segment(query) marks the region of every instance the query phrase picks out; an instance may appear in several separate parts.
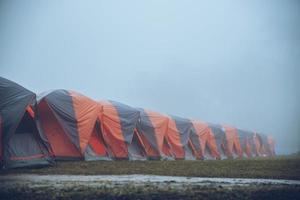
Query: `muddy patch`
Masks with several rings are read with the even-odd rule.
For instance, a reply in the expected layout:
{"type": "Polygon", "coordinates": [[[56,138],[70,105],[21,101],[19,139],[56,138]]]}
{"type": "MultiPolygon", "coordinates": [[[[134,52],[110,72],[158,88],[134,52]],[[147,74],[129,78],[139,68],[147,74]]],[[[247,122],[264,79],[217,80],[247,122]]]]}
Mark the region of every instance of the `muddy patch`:
{"type": "Polygon", "coordinates": [[[129,184],[134,185],[147,185],[151,184],[160,185],[168,185],[176,187],[178,186],[187,185],[203,186],[212,185],[227,187],[239,185],[239,186],[258,185],[300,185],[300,181],[295,180],[258,179],[230,178],[212,178],[190,177],[182,177],[146,175],[43,175],[27,174],[25,175],[8,175],[0,176],[0,181],[5,184],[0,184],[0,187],[9,187],[10,185],[19,184],[28,185],[28,187],[38,187],[43,185],[47,186],[50,185],[54,187],[59,187],[63,185],[76,185],[97,186],[102,185],[115,187],[129,184]]]}
{"type": "Polygon", "coordinates": [[[266,199],[272,198],[273,199],[298,199],[300,192],[300,181],[288,180],[254,179],[211,178],[187,177],[156,176],[152,175],[106,175],[94,176],[72,175],[34,175],[27,174],[25,175],[10,175],[0,176],[0,199],[94,199],[225,199],[251,199],[255,198],[266,199]]]}

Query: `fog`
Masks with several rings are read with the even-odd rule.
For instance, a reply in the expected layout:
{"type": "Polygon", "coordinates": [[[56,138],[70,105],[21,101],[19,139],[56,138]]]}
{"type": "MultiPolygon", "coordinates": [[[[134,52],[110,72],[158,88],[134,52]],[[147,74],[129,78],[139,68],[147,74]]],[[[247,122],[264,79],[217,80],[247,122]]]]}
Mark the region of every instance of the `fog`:
{"type": "Polygon", "coordinates": [[[78,91],[94,99],[109,99],[122,102],[133,106],[147,108],[165,113],[212,122],[229,124],[245,129],[254,130],[273,135],[277,143],[277,153],[292,153],[300,150],[300,17],[300,4],[298,0],[274,1],[189,1],[170,0],[142,1],[0,1],[0,76],[10,79],[37,93],[52,89],[64,88],[78,91]]]}

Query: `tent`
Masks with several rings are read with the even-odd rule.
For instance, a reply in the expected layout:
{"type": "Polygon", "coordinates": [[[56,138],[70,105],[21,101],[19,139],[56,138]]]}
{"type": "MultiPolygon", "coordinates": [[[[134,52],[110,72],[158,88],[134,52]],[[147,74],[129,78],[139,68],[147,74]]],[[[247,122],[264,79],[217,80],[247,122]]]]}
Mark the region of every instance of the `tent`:
{"type": "Polygon", "coordinates": [[[195,130],[191,135],[191,140],[195,148],[199,155],[202,159],[219,159],[220,157],[217,147],[214,135],[210,128],[206,123],[196,120],[192,120],[192,124],[193,124],[195,130]],[[193,133],[195,132],[196,134],[193,133]]]}
{"type": "Polygon", "coordinates": [[[271,156],[275,156],[276,155],[275,150],[275,141],[273,137],[272,136],[268,136],[269,150],[269,155],[271,156]]]}
{"type": "Polygon", "coordinates": [[[229,158],[235,158],[237,157],[242,158],[243,154],[242,149],[241,147],[239,138],[237,129],[231,126],[227,125],[223,125],[224,130],[225,128],[226,140],[226,144],[227,144],[226,148],[227,152],[226,153],[229,158]]]}
{"type": "Polygon", "coordinates": [[[192,143],[190,138],[193,131],[193,125],[189,119],[187,119],[175,116],[170,116],[169,120],[168,127],[167,137],[173,153],[175,159],[181,159],[192,160],[197,158],[197,154],[195,149],[192,143]]]}
{"type": "Polygon", "coordinates": [[[139,109],[140,113],[140,120],[137,127],[140,135],[143,142],[146,154],[149,159],[170,159],[174,156],[173,155],[171,151],[169,143],[166,136],[168,128],[168,122],[169,120],[168,116],[152,111],[143,109],[139,109]]]}
{"type": "Polygon", "coordinates": [[[118,102],[112,101],[100,101],[98,102],[102,109],[99,115],[99,119],[101,123],[101,128],[106,143],[108,147],[110,152],[110,156],[116,159],[142,160],[146,159],[146,154],[144,150],[144,146],[142,140],[139,135],[136,127],[140,117],[140,113],[138,109],[129,106],[118,102]]]}
{"type": "Polygon", "coordinates": [[[221,125],[209,123],[208,124],[214,136],[218,152],[219,152],[220,159],[223,159],[228,157],[227,152],[227,145],[226,134],[224,129],[221,125]]]}
{"type": "Polygon", "coordinates": [[[0,77],[0,165],[6,168],[39,165],[50,165],[53,161],[53,157],[58,160],[72,160],[76,159],[93,160],[127,159],[131,160],[160,159],[216,159],[238,157],[269,156],[275,155],[275,142],[272,137],[259,133],[242,130],[226,125],[219,125],[173,116],[168,116],[148,110],[134,108],[116,101],[103,101],[97,102],[77,92],[65,90],[55,90],[41,94],[37,99],[34,93],[11,81],[0,77]]]}
{"type": "Polygon", "coordinates": [[[261,156],[262,154],[262,140],[260,136],[257,132],[253,132],[253,137],[251,141],[250,142],[252,149],[252,155],[255,157],[261,156]]]}
{"type": "Polygon", "coordinates": [[[101,108],[98,103],[85,96],[73,91],[61,90],[54,90],[40,95],[38,99],[38,106],[40,122],[40,125],[51,146],[51,151],[57,160],[74,160],[78,159],[93,160],[104,160],[108,159],[108,153],[101,133],[99,121],[97,121],[101,108]]]}
{"type": "Polygon", "coordinates": [[[32,92],[15,83],[4,78],[0,77],[0,143],[0,156],[3,168],[10,168],[39,165],[48,165],[52,163],[52,159],[48,152],[47,141],[45,137],[40,132],[36,122],[35,110],[36,102],[36,95],[32,92]]]}
{"type": "Polygon", "coordinates": [[[254,133],[250,131],[239,129],[237,129],[238,133],[238,135],[241,147],[243,154],[244,157],[248,157],[249,158],[253,156],[253,150],[256,148],[252,145],[254,144],[253,138],[254,140],[254,133]]]}
{"type": "Polygon", "coordinates": [[[261,144],[260,153],[261,156],[272,156],[272,149],[271,144],[272,146],[272,140],[270,144],[270,139],[267,135],[260,133],[258,134],[261,140],[261,144]]]}

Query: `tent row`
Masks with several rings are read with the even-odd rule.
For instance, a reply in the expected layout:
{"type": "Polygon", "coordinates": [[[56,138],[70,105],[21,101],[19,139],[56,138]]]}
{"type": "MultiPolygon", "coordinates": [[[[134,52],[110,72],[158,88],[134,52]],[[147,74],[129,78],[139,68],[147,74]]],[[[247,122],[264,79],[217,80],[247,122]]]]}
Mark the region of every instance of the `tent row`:
{"type": "Polygon", "coordinates": [[[77,92],[64,90],[56,90],[44,93],[36,97],[34,93],[11,81],[0,77],[0,153],[1,165],[6,168],[10,168],[37,165],[50,165],[56,160],[110,160],[127,159],[131,160],[164,159],[184,159],[189,160],[235,158],[262,156],[275,156],[275,142],[270,136],[240,129],[230,126],[213,124],[174,116],[170,116],[144,109],[136,108],[114,101],[95,101],[77,92]]]}

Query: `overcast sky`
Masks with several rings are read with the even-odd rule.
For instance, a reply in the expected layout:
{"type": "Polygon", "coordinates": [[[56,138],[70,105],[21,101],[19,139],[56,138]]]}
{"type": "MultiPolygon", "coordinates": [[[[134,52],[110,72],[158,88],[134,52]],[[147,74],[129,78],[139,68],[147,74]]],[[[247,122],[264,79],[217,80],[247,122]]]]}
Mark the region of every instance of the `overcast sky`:
{"type": "Polygon", "coordinates": [[[37,93],[52,89],[70,89],[78,91],[94,99],[109,99],[119,101],[134,106],[147,108],[162,112],[211,122],[231,124],[241,128],[272,134],[277,139],[277,153],[292,153],[300,150],[300,1],[283,0],[215,1],[184,0],[128,1],[10,1],[0,2],[0,75],[18,83],[37,93]]]}

